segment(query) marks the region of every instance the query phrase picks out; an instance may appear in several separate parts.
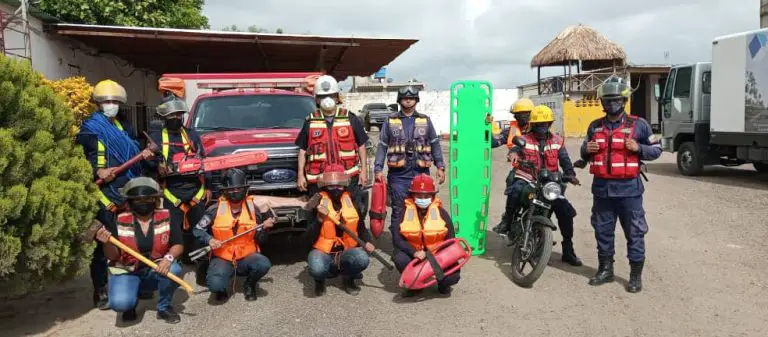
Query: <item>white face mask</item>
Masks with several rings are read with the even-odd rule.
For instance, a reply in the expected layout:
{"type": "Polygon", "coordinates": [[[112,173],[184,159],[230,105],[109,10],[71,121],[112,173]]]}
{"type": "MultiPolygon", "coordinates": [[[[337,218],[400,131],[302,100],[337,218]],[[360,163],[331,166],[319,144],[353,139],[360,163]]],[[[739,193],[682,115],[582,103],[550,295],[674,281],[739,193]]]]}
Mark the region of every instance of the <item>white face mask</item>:
{"type": "Polygon", "coordinates": [[[432,202],[432,199],[430,198],[421,199],[417,198],[416,200],[415,198],[415,203],[419,208],[423,209],[427,208],[432,202]]]}
{"type": "Polygon", "coordinates": [[[325,97],[320,101],[320,105],[321,109],[328,111],[333,110],[336,106],[336,100],[330,97],[325,97]]]}
{"type": "Polygon", "coordinates": [[[117,104],[112,103],[102,104],[102,110],[104,114],[106,117],[111,118],[115,117],[118,113],[119,109],[119,105],[117,104]]]}

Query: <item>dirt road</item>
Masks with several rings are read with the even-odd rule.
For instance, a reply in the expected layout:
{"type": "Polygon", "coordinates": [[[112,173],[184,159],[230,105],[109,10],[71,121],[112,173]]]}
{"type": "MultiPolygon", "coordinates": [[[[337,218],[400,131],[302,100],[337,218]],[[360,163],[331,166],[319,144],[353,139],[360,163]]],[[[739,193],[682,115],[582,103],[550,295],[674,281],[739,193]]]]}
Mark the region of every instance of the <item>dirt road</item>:
{"type": "MultiPolygon", "coordinates": [[[[93,336],[128,335],[179,336],[502,336],[768,336],[768,285],[766,213],[768,178],[750,169],[709,168],[703,178],[689,178],[678,175],[672,154],[665,154],[658,161],[650,163],[645,203],[650,230],[647,236],[647,256],[643,292],[631,295],[624,290],[628,273],[625,239],[617,229],[616,262],[617,282],[597,287],[587,286],[588,277],[594,274],[597,263],[594,236],[589,220],[592,197],[590,191],[591,177],[584,171],[577,172],[584,186],[568,188],[568,195],[578,212],[574,239],[576,251],[586,264],[582,267],[570,267],[560,262],[560,246],[555,246],[550,266],[532,289],[522,289],[508,279],[510,255],[499,238],[488,231],[488,254],[473,258],[462,272],[462,279],[449,299],[441,297],[434,290],[413,299],[402,299],[397,288],[398,275],[387,271],[374,259],[364,274],[362,292],[355,298],[340,290],[338,280],[331,281],[326,297],[313,298],[312,281],[305,269],[306,250],[287,249],[285,241],[274,240],[269,250],[274,266],[261,283],[261,296],[255,303],[246,303],[241,292],[222,305],[210,305],[208,291],[202,287],[192,299],[179,290],[174,301],[183,318],[179,325],[167,325],[155,319],[154,300],[139,303],[139,323],[125,326],[112,311],[91,310],[89,280],[74,282],[58,292],[34,296],[25,303],[0,304],[0,335],[93,336]]],[[[506,173],[505,148],[494,150],[493,190],[491,226],[498,222],[504,203],[502,192],[506,173]]],[[[386,252],[391,251],[390,236],[386,233],[375,243],[386,252]]],[[[568,140],[568,146],[573,159],[577,156],[578,140],[568,140]]],[[[443,198],[447,200],[447,185],[442,185],[443,198]]],[[[190,271],[185,277],[190,283],[195,279],[190,271]]],[[[554,240],[561,240],[557,231],[554,240]]]]}

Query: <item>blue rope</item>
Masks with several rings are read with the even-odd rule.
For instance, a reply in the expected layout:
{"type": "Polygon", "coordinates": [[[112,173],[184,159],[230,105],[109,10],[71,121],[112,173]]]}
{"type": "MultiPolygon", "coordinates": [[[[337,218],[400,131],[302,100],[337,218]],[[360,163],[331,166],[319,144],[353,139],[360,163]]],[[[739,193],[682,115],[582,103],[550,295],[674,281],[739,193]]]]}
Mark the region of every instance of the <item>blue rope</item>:
{"type": "MultiPolygon", "coordinates": [[[[116,166],[112,163],[123,163],[140,153],[138,145],[126,132],[119,129],[113,124],[108,119],[102,112],[98,111],[93,113],[91,118],[87,120],[82,124],[83,134],[93,134],[106,146],[107,167],[116,166]]],[[[124,172],[129,179],[137,177],[141,175],[141,166],[137,163],[124,172]]],[[[110,184],[110,190],[119,195],[116,187],[110,184]]]]}

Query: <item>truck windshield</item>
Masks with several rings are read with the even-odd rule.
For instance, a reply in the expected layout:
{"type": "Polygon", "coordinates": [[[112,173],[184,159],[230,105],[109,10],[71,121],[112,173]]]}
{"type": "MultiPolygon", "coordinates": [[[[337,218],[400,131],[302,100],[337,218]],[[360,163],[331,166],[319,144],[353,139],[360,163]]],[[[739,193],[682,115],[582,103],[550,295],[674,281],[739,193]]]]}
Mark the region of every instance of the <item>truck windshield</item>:
{"type": "Polygon", "coordinates": [[[314,99],[308,96],[288,95],[245,95],[243,96],[233,96],[211,97],[203,99],[197,103],[193,115],[192,129],[222,130],[268,129],[283,128],[301,128],[305,120],[316,108],[314,99]]]}

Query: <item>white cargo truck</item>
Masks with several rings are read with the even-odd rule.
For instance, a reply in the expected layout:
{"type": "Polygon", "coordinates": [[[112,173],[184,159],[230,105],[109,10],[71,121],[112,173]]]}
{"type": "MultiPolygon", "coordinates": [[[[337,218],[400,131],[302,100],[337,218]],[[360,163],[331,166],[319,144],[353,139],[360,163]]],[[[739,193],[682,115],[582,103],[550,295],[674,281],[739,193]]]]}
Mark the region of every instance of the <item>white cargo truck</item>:
{"type": "Polygon", "coordinates": [[[768,28],[714,38],[712,45],[712,61],[672,67],[662,93],[657,82],[655,89],[656,98],[662,105],[663,118],[662,127],[662,145],[665,151],[677,153],[677,167],[682,174],[692,176],[701,173],[705,165],[716,165],[735,166],[752,163],[758,172],[768,172],[768,28]]]}

